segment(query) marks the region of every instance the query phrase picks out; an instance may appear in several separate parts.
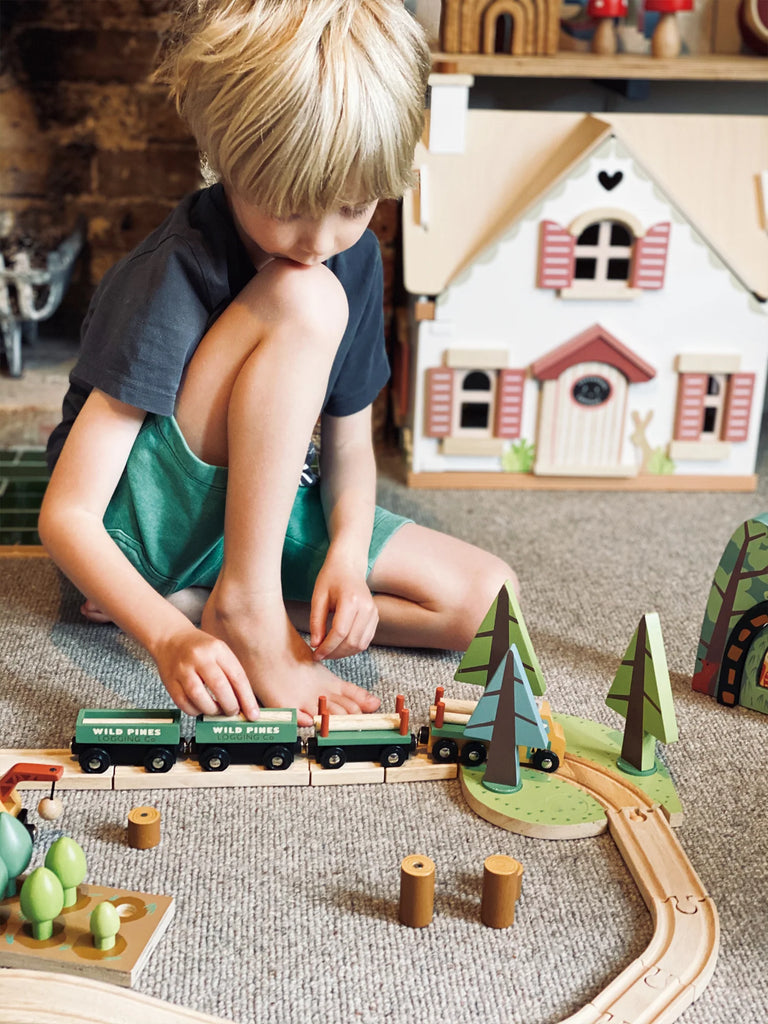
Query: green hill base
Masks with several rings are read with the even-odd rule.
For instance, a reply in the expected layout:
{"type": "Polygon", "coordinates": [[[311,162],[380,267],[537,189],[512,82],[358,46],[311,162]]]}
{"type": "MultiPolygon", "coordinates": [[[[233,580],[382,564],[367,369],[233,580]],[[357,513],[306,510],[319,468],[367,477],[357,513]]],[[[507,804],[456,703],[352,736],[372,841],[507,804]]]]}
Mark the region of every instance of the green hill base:
{"type": "MultiPolygon", "coordinates": [[[[555,774],[550,775],[521,766],[522,789],[512,794],[493,793],[481,784],[485,769],[460,767],[460,780],[467,803],[482,817],[508,830],[539,838],[565,839],[578,838],[600,834],[608,828],[605,813],[599,802],[583,790],[555,774]]],[[[564,727],[567,752],[610,769],[620,778],[625,778],[647,794],[651,800],[662,805],[673,825],[679,825],[682,819],[682,807],[666,766],[657,757],[655,774],[644,776],[625,774],[617,767],[623,737],[622,732],[578,717],[556,713],[552,716],[564,727]]]]}

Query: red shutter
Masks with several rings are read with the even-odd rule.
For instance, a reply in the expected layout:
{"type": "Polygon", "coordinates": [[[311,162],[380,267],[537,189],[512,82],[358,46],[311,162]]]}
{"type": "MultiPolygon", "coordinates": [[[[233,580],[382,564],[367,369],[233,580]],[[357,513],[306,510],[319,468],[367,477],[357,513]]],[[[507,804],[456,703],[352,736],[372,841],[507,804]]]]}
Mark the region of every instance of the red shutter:
{"type": "Polygon", "coordinates": [[[542,221],[540,228],[540,239],[537,287],[556,289],[570,287],[573,279],[575,260],[575,238],[564,228],[552,221],[542,221]]]}
{"type": "Polygon", "coordinates": [[[494,433],[496,437],[510,439],[520,438],[525,370],[503,369],[499,372],[494,433]]]}
{"type": "Polygon", "coordinates": [[[747,440],[752,402],[755,384],[755,373],[734,373],[729,378],[722,435],[723,441],[742,442],[747,440]]]}
{"type": "Polygon", "coordinates": [[[439,367],[427,370],[427,384],[425,426],[425,437],[441,438],[449,436],[451,432],[453,396],[453,370],[439,367]]]}
{"type": "Polygon", "coordinates": [[[649,228],[645,236],[636,240],[635,244],[634,259],[630,283],[631,287],[649,290],[660,289],[664,286],[664,281],[671,226],[669,222],[662,222],[649,228]]]}
{"type": "Polygon", "coordinates": [[[683,441],[698,441],[702,432],[704,401],[707,391],[709,376],[704,373],[684,373],[680,375],[678,390],[678,398],[673,439],[683,441]]]}

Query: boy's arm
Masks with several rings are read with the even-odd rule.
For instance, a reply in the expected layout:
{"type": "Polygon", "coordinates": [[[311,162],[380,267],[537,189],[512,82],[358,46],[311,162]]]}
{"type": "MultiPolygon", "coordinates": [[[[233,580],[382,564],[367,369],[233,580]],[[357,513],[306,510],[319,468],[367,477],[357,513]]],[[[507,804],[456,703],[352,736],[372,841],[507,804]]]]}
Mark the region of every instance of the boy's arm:
{"type": "Polygon", "coordinates": [[[82,593],[122,629],[138,640],[154,658],[163,682],[175,703],[186,713],[234,713],[241,708],[248,717],[257,717],[257,704],[247,678],[237,658],[223,642],[199,630],[144,580],[105,531],[103,524],[104,512],[116,487],[145,416],[144,412],[94,390],[78,415],[62,451],[45,494],[39,521],[39,532],[46,550],[82,593]]]}
{"type": "Polygon", "coordinates": [[[344,657],[369,647],[378,623],[378,613],[366,581],[368,558],[374,519],[376,484],[376,467],[371,434],[371,406],[345,417],[322,416],[321,494],[330,541],[329,549],[313,593],[310,617],[310,641],[316,660],[344,657]],[[329,615],[334,616],[328,629],[329,615]]]}

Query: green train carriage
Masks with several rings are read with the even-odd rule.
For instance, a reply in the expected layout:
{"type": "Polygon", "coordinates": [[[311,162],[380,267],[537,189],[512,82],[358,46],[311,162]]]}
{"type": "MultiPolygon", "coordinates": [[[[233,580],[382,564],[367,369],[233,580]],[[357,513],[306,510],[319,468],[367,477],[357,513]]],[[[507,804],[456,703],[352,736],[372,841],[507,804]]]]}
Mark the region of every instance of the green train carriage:
{"type": "Polygon", "coordinates": [[[302,742],[298,735],[297,713],[296,709],[261,708],[257,721],[250,721],[239,715],[230,717],[198,715],[196,719],[195,734],[189,745],[189,752],[205,771],[224,771],[232,764],[248,764],[261,765],[267,770],[287,770],[293,762],[295,754],[302,750],[302,742]]]}
{"type": "Polygon", "coordinates": [[[71,743],[71,752],[76,756],[83,771],[90,774],[102,774],[112,766],[142,766],[150,773],[167,773],[185,750],[185,742],[181,736],[181,713],[178,709],[148,710],[83,709],[78,713],[74,737],[71,743]]]}

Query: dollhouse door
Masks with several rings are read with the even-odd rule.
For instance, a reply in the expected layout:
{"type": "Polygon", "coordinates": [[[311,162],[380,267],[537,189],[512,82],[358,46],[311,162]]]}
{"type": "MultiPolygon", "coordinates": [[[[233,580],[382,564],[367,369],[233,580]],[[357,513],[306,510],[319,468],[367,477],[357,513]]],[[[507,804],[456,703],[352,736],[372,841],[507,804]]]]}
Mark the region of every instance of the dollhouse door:
{"type": "Polygon", "coordinates": [[[538,456],[534,472],[541,475],[606,476],[630,476],[637,470],[620,464],[625,428],[628,382],[623,373],[609,364],[600,362],[583,362],[567,367],[555,380],[543,380],[537,444],[538,456]]]}

